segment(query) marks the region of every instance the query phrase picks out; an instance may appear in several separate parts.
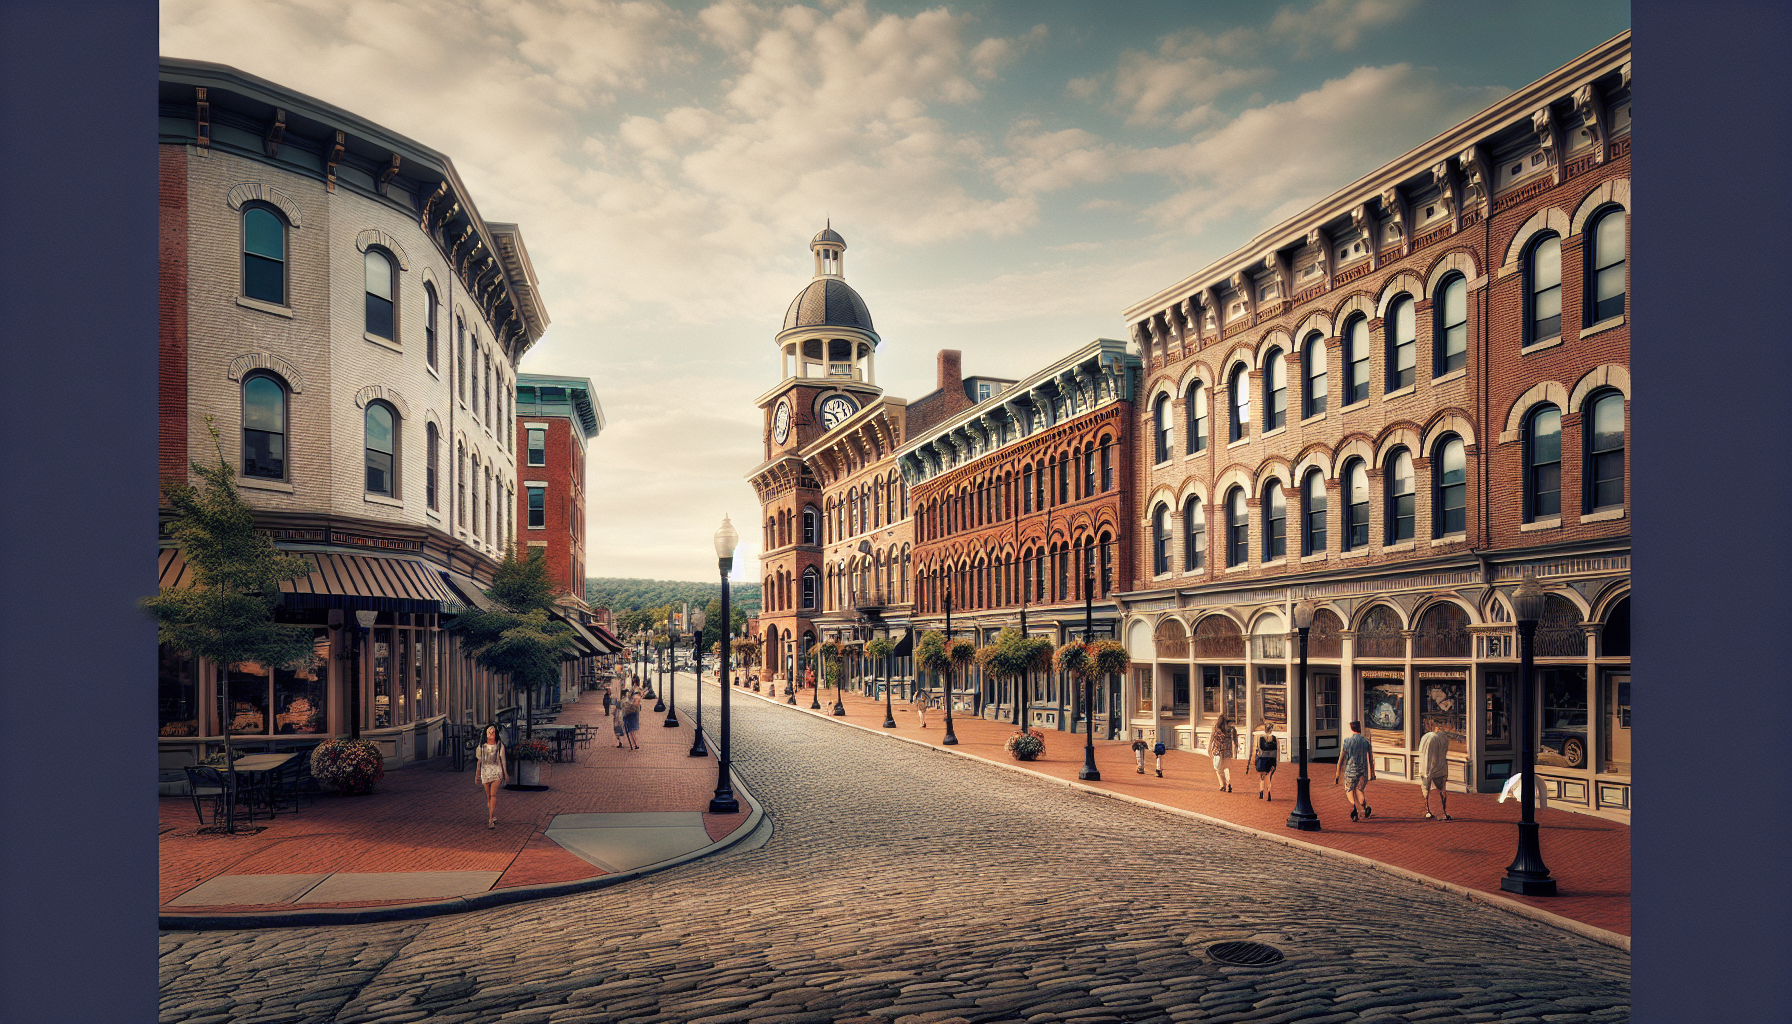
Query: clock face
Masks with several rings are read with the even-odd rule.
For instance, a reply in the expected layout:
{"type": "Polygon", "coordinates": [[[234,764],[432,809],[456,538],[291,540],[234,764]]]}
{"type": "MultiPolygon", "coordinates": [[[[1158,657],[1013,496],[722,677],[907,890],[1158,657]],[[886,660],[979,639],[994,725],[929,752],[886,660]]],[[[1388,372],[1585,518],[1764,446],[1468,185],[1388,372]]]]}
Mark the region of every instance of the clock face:
{"type": "Polygon", "coordinates": [[[789,434],[791,414],[790,406],[787,401],[782,401],[777,407],[774,414],[773,431],[774,441],[779,444],[783,444],[787,439],[789,434]]]}
{"type": "Polygon", "coordinates": [[[820,407],[821,420],[826,428],[833,429],[853,415],[859,408],[851,398],[841,395],[836,395],[825,400],[820,407]]]}

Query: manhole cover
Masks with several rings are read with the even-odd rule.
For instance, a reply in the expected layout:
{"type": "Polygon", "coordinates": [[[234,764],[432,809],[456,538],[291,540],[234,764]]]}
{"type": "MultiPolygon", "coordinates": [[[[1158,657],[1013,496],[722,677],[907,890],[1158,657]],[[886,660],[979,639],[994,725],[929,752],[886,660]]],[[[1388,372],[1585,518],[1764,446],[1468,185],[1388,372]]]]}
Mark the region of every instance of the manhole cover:
{"type": "Polygon", "coordinates": [[[1261,967],[1274,965],[1284,960],[1284,954],[1274,947],[1261,943],[1245,941],[1223,941],[1207,947],[1206,953],[1214,961],[1223,965],[1246,967],[1261,967]]]}

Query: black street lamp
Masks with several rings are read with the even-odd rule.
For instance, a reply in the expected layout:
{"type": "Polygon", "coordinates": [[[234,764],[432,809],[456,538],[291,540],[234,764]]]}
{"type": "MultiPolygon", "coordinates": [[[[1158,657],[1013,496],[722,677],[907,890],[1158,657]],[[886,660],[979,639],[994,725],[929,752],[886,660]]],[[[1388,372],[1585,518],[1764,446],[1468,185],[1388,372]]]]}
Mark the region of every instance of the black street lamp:
{"type": "MultiPolygon", "coordinates": [[[[661,684],[653,711],[656,713],[668,710],[663,696],[667,688],[666,677],[669,671],[675,676],[674,654],[677,641],[677,634],[669,611],[667,623],[667,643],[661,653],[660,662],[661,684]]],[[[666,724],[676,726],[676,720],[669,720],[666,724]]]]}
{"type": "Polygon", "coordinates": [[[1298,760],[1297,794],[1295,804],[1285,823],[1288,828],[1304,831],[1321,831],[1321,823],[1311,803],[1307,761],[1308,727],[1308,654],[1309,632],[1316,613],[1316,603],[1310,600],[1303,600],[1293,608],[1293,621],[1298,631],[1299,665],[1297,680],[1297,732],[1295,743],[1298,760]]]}
{"type": "Polygon", "coordinates": [[[1520,648],[1521,668],[1519,709],[1520,719],[1521,820],[1518,825],[1518,850],[1500,883],[1501,890],[1529,896],[1553,896],[1557,894],[1557,884],[1543,860],[1539,842],[1539,827],[1535,820],[1535,699],[1533,675],[1533,642],[1535,632],[1546,602],[1546,593],[1528,569],[1512,600],[1520,648]]]}
{"type": "MultiPolygon", "coordinates": [[[[1032,673],[1032,669],[1029,665],[1021,680],[1019,698],[1016,702],[1015,711],[1015,722],[1018,728],[1024,730],[1030,729],[1029,703],[1032,673]]],[[[1026,609],[1024,604],[1019,613],[1020,631],[1023,640],[1030,642],[1026,618],[1026,609]]]]}
{"type": "MultiPolygon", "coordinates": [[[[730,777],[731,745],[730,692],[727,663],[724,658],[723,665],[721,724],[721,752],[718,762],[718,782],[708,808],[710,813],[737,813],[740,805],[733,792],[730,777]]],[[[730,595],[729,576],[738,539],[738,534],[725,514],[724,522],[713,537],[718,558],[721,582],[721,616],[725,624],[730,622],[730,595]]]]}
{"type": "MultiPolygon", "coordinates": [[[[1092,663],[1087,669],[1084,680],[1084,703],[1083,714],[1086,738],[1084,763],[1079,772],[1079,780],[1098,781],[1102,778],[1095,764],[1093,743],[1094,667],[1092,663]]],[[[1094,583],[1094,568],[1091,560],[1085,555],[1085,574],[1084,578],[1085,600],[1085,619],[1084,644],[1092,647],[1093,622],[1092,617],[1092,603],[1094,583]]],[[[1093,659],[1093,649],[1088,652],[1088,657],[1093,659]]]]}
{"type": "MultiPolygon", "coordinates": [[[[688,755],[694,757],[707,756],[708,752],[704,741],[701,714],[701,661],[702,647],[701,640],[706,623],[706,613],[700,607],[693,615],[692,621],[696,632],[695,672],[696,706],[694,725],[695,738],[688,755]]],[[[723,637],[723,646],[727,647],[727,638],[723,637]]],[[[726,655],[725,651],[720,658],[725,661],[726,655]]]]}
{"type": "MultiPolygon", "coordinates": [[[[893,711],[891,703],[891,655],[886,654],[883,659],[883,667],[884,685],[886,700],[886,717],[883,728],[896,728],[897,724],[893,717],[893,711]]],[[[889,630],[886,624],[884,638],[887,642],[889,638],[889,630]]]]}
{"type": "Polygon", "coordinates": [[[800,635],[797,639],[789,639],[783,641],[791,645],[790,668],[786,675],[786,703],[791,706],[797,706],[795,694],[795,685],[801,665],[800,635]]]}
{"type": "MultiPolygon", "coordinates": [[[[810,707],[811,710],[822,710],[822,706],[819,701],[819,692],[822,682],[821,673],[817,673],[817,677],[812,688],[812,703],[810,707]]],[[[815,659],[819,668],[821,659],[818,655],[815,659]]],[[[801,655],[799,652],[799,664],[801,660],[801,655]]],[[[799,648],[801,647],[799,638],[799,648]]]]}
{"type": "MultiPolygon", "coordinates": [[[[948,660],[944,690],[945,720],[946,733],[942,740],[942,745],[957,745],[959,741],[955,735],[953,718],[952,669],[948,660]]],[[[950,655],[952,634],[951,621],[952,599],[950,585],[948,581],[944,596],[945,630],[945,648],[949,659],[950,655]]]]}

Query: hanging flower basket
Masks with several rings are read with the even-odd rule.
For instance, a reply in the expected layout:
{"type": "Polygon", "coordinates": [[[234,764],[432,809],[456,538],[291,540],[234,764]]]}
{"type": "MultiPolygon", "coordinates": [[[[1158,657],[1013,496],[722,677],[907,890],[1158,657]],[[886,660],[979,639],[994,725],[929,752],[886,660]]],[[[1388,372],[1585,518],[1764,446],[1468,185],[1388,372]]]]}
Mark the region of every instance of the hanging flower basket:
{"type": "Polygon", "coordinates": [[[383,758],[377,746],[365,740],[331,740],[318,745],[311,754],[311,771],[313,776],[322,783],[336,787],[343,795],[371,794],[377,781],[384,776],[383,758]]]}

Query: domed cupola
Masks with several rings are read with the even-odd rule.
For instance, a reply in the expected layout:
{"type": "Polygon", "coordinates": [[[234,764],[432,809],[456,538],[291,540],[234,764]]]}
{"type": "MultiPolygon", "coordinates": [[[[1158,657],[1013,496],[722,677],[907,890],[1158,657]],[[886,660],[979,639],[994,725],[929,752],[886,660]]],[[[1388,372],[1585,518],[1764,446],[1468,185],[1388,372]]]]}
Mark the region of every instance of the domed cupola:
{"type": "Polygon", "coordinates": [[[777,339],[784,356],[784,378],[816,376],[872,384],[872,353],[879,341],[867,303],[843,278],[844,238],[831,228],[831,220],[809,243],[814,259],[814,277],[789,304],[777,339]]]}

